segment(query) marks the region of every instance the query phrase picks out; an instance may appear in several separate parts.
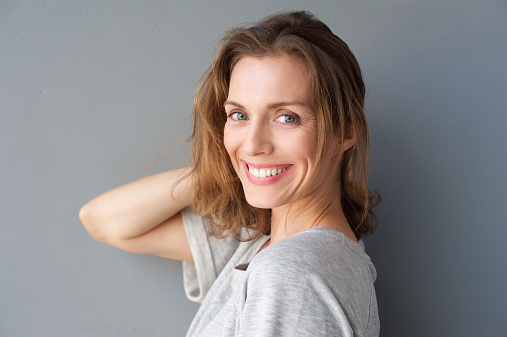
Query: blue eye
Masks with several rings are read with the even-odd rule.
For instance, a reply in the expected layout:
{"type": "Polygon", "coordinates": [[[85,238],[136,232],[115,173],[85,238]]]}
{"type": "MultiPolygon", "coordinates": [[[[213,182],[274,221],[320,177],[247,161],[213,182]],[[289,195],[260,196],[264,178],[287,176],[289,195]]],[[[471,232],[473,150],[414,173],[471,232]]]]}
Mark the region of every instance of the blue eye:
{"type": "Polygon", "coordinates": [[[234,120],[246,120],[247,118],[248,117],[244,114],[240,112],[232,112],[228,117],[234,120]]]}
{"type": "Polygon", "coordinates": [[[278,120],[283,123],[292,124],[297,122],[298,121],[297,117],[290,115],[289,115],[285,114],[287,115],[283,115],[279,117],[278,116],[278,120]]]}

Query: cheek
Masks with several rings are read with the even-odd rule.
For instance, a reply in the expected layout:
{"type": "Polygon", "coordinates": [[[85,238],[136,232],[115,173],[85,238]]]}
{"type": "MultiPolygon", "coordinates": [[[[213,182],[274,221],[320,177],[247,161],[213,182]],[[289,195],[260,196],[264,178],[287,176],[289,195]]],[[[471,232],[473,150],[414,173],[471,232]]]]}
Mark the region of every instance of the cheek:
{"type": "MultiPolygon", "coordinates": [[[[294,147],[299,157],[304,158],[308,161],[311,166],[314,163],[316,155],[317,147],[317,140],[316,136],[312,133],[306,133],[299,136],[301,137],[289,143],[298,145],[294,147]]],[[[293,146],[295,145],[290,145],[293,146]]]]}
{"type": "Polygon", "coordinates": [[[234,166],[236,167],[236,163],[234,154],[237,147],[237,143],[233,134],[226,125],[224,131],[224,145],[229,155],[234,166]]]}

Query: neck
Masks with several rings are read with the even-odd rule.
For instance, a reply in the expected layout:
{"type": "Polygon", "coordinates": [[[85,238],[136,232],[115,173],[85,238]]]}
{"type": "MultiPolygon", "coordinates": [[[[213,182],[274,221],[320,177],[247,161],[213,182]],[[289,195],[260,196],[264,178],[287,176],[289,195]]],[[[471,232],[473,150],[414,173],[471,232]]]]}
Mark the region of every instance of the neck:
{"type": "Polygon", "coordinates": [[[272,209],[271,218],[271,239],[269,245],[294,234],[319,226],[339,231],[344,234],[353,241],[358,242],[354,234],[350,227],[341,207],[340,196],[338,193],[334,197],[318,198],[311,195],[286,205],[272,209]],[[318,202],[318,200],[327,200],[327,203],[318,202]]]}

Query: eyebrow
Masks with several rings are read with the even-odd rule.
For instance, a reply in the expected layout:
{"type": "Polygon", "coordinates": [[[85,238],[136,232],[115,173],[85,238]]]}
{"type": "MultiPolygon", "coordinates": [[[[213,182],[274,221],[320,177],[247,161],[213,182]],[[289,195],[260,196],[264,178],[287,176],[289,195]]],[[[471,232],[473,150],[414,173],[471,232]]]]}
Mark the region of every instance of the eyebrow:
{"type": "MultiPolygon", "coordinates": [[[[275,103],[271,103],[266,105],[267,110],[268,109],[274,109],[283,106],[306,106],[308,105],[303,103],[297,102],[277,102],[275,103]]],[[[226,100],[223,106],[228,105],[233,105],[238,107],[242,109],[245,109],[245,107],[239,103],[234,101],[229,100],[226,100]]]]}

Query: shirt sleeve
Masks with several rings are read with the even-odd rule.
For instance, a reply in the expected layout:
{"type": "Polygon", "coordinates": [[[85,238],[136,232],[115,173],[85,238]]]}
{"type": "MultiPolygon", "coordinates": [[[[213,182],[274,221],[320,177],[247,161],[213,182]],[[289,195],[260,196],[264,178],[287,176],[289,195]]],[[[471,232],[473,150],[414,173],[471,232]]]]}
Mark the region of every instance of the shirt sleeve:
{"type": "Polygon", "coordinates": [[[223,268],[235,251],[239,242],[232,238],[218,239],[209,235],[209,222],[195,213],[191,207],[187,207],[181,212],[185,229],[191,250],[194,262],[183,262],[183,269],[184,287],[187,298],[195,302],[202,303],[206,295],[223,268]]]}
{"type": "Polygon", "coordinates": [[[247,298],[243,309],[239,331],[239,336],[261,336],[266,337],[277,336],[281,337],[308,336],[332,336],[351,337],[355,336],[353,330],[345,313],[331,290],[327,287],[326,283],[315,275],[299,268],[286,269],[285,266],[272,266],[250,276],[247,293],[247,298]]]}
{"type": "Polygon", "coordinates": [[[240,336],[284,337],[309,336],[369,337],[378,336],[378,321],[372,276],[368,266],[368,261],[359,251],[359,245],[352,250],[341,240],[333,240],[333,236],[314,234],[294,235],[292,240],[283,240],[259,253],[252,261],[247,270],[248,281],[245,291],[245,301],[239,316],[237,328],[240,336]]]}

